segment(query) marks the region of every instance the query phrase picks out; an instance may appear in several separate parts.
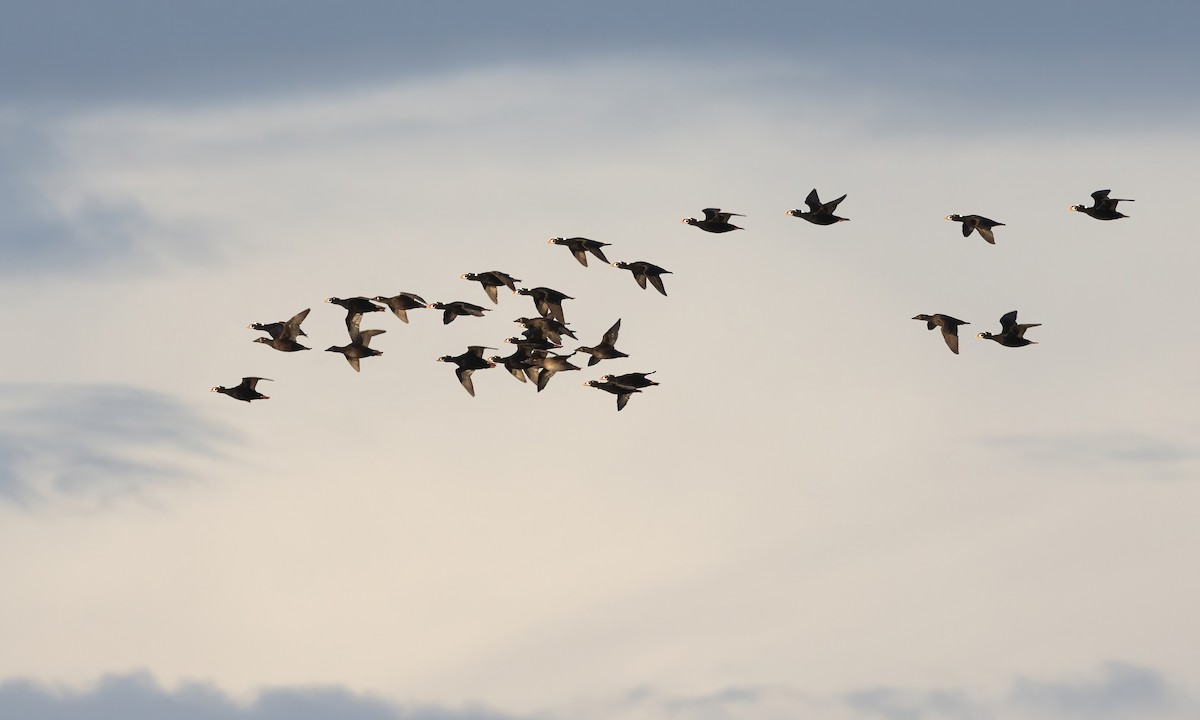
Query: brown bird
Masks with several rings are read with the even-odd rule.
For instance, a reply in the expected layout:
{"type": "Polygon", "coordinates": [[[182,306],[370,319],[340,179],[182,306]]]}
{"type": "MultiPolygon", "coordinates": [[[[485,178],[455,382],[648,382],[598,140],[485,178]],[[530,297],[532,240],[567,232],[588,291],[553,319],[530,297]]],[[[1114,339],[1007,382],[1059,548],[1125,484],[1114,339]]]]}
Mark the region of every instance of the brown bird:
{"type": "Polygon", "coordinates": [[[385,304],[401,320],[405,323],[409,322],[407,314],[408,310],[425,308],[429,305],[425,300],[418,295],[406,292],[401,292],[397,295],[392,297],[376,296],[372,298],[373,301],[385,304]]]}
{"type": "Polygon", "coordinates": [[[481,283],[482,287],[494,304],[498,304],[498,296],[497,289],[501,286],[505,286],[512,291],[516,290],[516,283],[521,281],[501,271],[489,271],[482,273],[467,273],[460,275],[460,278],[481,283]]]}
{"type": "Polygon", "coordinates": [[[1117,210],[1117,202],[1134,202],[1130,199],[1113,199],[1108,197],[1111,191],[1106,189],[1092,192],[1093,203],[1090,208],[1081,204],[1072,206],[1070,210],[1084,213],[1096,219],[1103,220],[1113,220],[1129,217],[1117,210]]]}
{"type": "Polygon", "coordinates": [[[484,317],[484,312],[488,312],[491,310],[463,301],[453,301],[455,302],[445,303],[436,302],[426,306],[429,308],[443,310],[443,324],[449,324],[455,319],[460,316],[471,316],[484,317]]]}
{"type": "Polygon", "coordinates": [[[575,351],[591,355],[587,366],[594,365],[605,359],[612,359],[628,357],[628,355],[616,349],[615,344],[618,338],[621,322],[619,318],[614,325],[604,334],[600,343],[593,347],[579,347],[575,351]]]}
{"type": "Polygon", "coordinates": [[[995,239],[991,228],[1002,226],[1005,224],[977,215],[961,215],[953,214],[945,216],[945,219],[962,223],[962,233],[964,237],[968,237],[972,231],[977,231],[980,236],[990,244],[995,244],[995,239]]]}
{"type": "Polygon", "coordinates": [[[495,363],[483,358],[483,352],[487,349],[495,349],[482,346],[468,346],[468,351],[458,356],[444,356],[437,358],[437,361],[456,364],[456,374],[461,384],[471,396],[475,397],[472,375],[475,370],[495,367],[495,363]]]}
{"type": "Polygon", "coordinates": [[[618,261],[610,264],[614,267],[631,271],[636,282],[644,290],[647,285],[647,279],[662,295],[667,296],[661,275],[673,273],[660,267],[644,261],[638,261],[627,263],[618,261]]]}
{"type": "Polygon", "coordinates": [[[941,327],[942,336],[950,350],[955,354],[959,354],[959,345],[958,326],[971,323],[940,313],[932,315],[920,314],[911,319],[926,321],[928,330],[932,330],[936,327],[941,327]]]}
{"type": "Polygon", "coordinates": [[[565,238],[557,237],[549,239],[548,243],[567,247],[579,263],[586,267],[588,266],[587,253],[589,252],[606,264],[609,262],[604,255],[602,248],[611,244],[580,237],[565,238]]]}
{"type": "Polygon", "coordinates": [[[613,394],[617,396],[617,410],[620,411],[625,407],[629,399],[633,393],[641,393],[640,389],[625,386],[610,382],[593,380],[583,383],[583,385],[596,388],[613,394]]]}
{"type": "Polygon", "coordinates": [[[1026,324],[1016,324],[1017,311],[1013,310],[999,318],[1002,328],[1001,334],[993,334],[989,332],[978,333],[977,338],[989,339],[1007,347],[1021,347],[1037,343],[1024,337],[1024,333],[1030,328],[1040,326],[1040,323],[1026,324]]]}

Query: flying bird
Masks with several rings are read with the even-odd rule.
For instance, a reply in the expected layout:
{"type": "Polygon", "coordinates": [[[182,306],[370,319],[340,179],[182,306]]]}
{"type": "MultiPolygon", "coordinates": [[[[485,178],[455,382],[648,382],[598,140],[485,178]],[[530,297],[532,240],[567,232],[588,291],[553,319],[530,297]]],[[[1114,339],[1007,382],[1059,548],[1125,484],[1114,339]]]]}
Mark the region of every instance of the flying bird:
{"type": "Polygon", "coordinates": [[[1002,330],[1000,334],[993,334],[989,332],[982,332],[977,335],[978,338],[989,339],[1007,347],[1021,347],[1037,343],[1023,337],[1027,329],[1042,325],[1041,323],[1023,324],[1016,324],[1017,310],[1002,315],[1000,319],[1002,330]]]}
{"type": "Polygon", "coordinates": [[[573,352],[567,355],[549,354],[540,357],[534,356],[529,359],[529,364],[541,368],[536,381],[538,393],[542,391],[557,372],[579,370],[582,369],[569,362],[569,358],[575,353],[573,352]]]}
{"type": "Polygon", "coordinates": [[[559,291],[544,287],[535,287],[533,288],[518,288],[515,292],[522,295],[530,296],[533,300],[538,311],[543,317],[551,318],[565,324],[565,319],[561,301],[573,298],[559,291]]]}
{"type": "Polygon", "coordinates": [[[392,297],[376,296],[371,299],[376,302],[382,303],[392,310],[399,319],[405,323],[410,323],[406,311],[414,309],[422,309],[428,307],[428,303],[420,296],[409,292],[401,292],[397,295],[392,297]]]}
{"type": "Polygon", "coordinates": [[[629,356],[614,347],[618,337],[621,322],[619,318],[614,325],[604,334],[600,343],[593,347],[579,347],[575,351],[591,355],[587,366],[594,365],[605,359],[615,359],[629,356]]]}
{"type": "Polygon", "coordinates": [[[483,354],[485,349],[496,349],[483,346],[468,346],[467,352],[454,357],[448,355],[437,358],[437,361],[456,364],[456,374],[460,383],[471,396],[475,396],[472,375],[475,370],[495,367],[495,363],[484,358],[483,354]]]}
{"type": "Polygon", "coordinates": [[[577,341],[579,339],[567,325],[551,318],[540,317],[536,318],[528,318],[522,317],[513,321],[526,328],[528,338],[535,339],[539,336],[552,343],[561,344],[563,334],[577,341]]]}
{"type": "Polygon", "coordinates": [[[614,267],[631,271],[635,280],[640,287],[645,289],[648,281],[663,295],[667,296],[661,275],[666,274],[674,274],[662,268],[644,261],[638,261],[627,263],[618,261],[610,264],[614,267]]]}
{"type": "Polygon", "coordinates": [[[481,273],[467,273],[460,275],[460,278],[481,283],[484,290],[494,304],[498,304],[498,296],[497,289],[502,286],[506,286],[510,290],[515,291],[516,285],[520,280],[500,271],[488,271],[481,273]]]}
{"type": "Polygon", "coordinates": [[[308,336],[300,326],[304,319],[308,316],[310,309],[305,309],[286,321],[279,321],[271,323],[250,323],[246,328],[268,333],[272,339],[281,339],[296,340],[298,336],[308,336]]]}
{"type": "Polygon", "coordinates": [[[790,210],[786,214],[803,219],[818,225],[830,225],[849,220],[835,215],[836,208],[848,195],[844,195],[834,200],[821,204],[815,187],[807,196],[805,202],[809,209],[806,213],[798,209],[790,210]]]}
{"type": "Polygon", "coordinates": [[[331,346],[325,351],[342,353],[355,372],[360,372],[360,360],[364,358],[382,355],[381,351],[370,348],[369,344],[372,337],[387,332],[382,329],[374,329],[360,330],[359,326],[363,313],[351,312],[347,319],[347,326],[351,342],[344,346],[331,346]]]}
{"type": "Polygon", "coordinates": [[[685,218],[680,222],[694,226],[711,233],[721,233],[744,229],[729,222],[732,216],[744,217],[744,215],[736,213],[723,212],[718,208],[707,208],[703,210],[705,217],[704,221],[693,218],[685,218]]]}
{"type": "Polygon", "coordinates": [[[462,301],[455,301],[448,303],[443,303],[437,302],[427,305],[427,308],[443,310],[443,324],[449,324],[455,319],[460,316],[471,316],[484,317],[484,312],[488,312],[491,310],[486,308],[462,301]]]}
{"type": "Polygon", "coordinates": [[[256,390],[257,383],[261,380],[266,380],[270,381],[272,379],[257,377],[243,377],[241,381],[237,386],[231,387],[217,386],[210,388],[210,392],[216,392],[225,394],[238,400],[248,402],[261,399],[269,399],[269,396],[264,395],[256,390]]]}
{"type": "Polygon", "coordinates": [[[653,374],[657,371],[653,371],[645,373],[628,373],[620,375],[605,375],[600,379],[605,382],[610,382],[619,385],[632,388],[642,388],[659,385],[656,381],[650,380],[648,376],[653,374]]]}
{"type": "Polygon", "coordinates": [[[589,252],[604,263],[609,262],[601,249],[611,244],[580,237],[565,238],[557,237],[549,239],[548,243],[567,247],[582,266],[588,267],[587,253],[589,252]]]}
{"type": "Polygon", "coordinates": [[[1068,210],[1085,213],[1091,217],[1100,220],[1112,220],[1129,217],[1117,210],[1117,202],[1134,202],[1130,199],[1113,199],[1108,197],[1111,191],[1107,189],[1092,192],[1093,203],[1090,208],[1081,204],[1072,206],[1068,210]]]}
{"type": "Polygon", "coordinates": [[[937,313],[932,315],[922,314],[913,317],[912,319],[926,321],[928,330],[932,330],[936,327],[940,327],[943,338],[951,351],[955,354],[959,354],[959,345],[958,326],[971,323],[941,313],[937,313]]]}
{"type": "Polygon", "coordinates": [[[618,412],[624,409],[629,399],[633,393],[641,393],[640,389],[625,386],[610,382],[591,380],[582,384],[585,386],[596,388],[613,394],[617,396],[617,408],[618,412]]]}
{"type": "Polygon", "coordinates": [[[968,237],[972,231],[976,231],[990,244],[995,244],[995,239],[991,228],[1002,226],[1005,224],[977,215],[961,215],[953,214],[945,216],[946,220],[958,222],[962,223],[962,233],[964,237],[968,237]]]}

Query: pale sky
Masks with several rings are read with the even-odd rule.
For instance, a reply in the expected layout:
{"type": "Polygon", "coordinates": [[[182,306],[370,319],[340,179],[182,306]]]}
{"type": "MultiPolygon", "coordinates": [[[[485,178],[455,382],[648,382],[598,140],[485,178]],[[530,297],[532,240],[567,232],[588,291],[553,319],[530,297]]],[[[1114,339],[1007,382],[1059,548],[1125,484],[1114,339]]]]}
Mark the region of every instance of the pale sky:
{"type": "Polygon", "coordinates": [[[233,718],[698,720],[1200,718],[1200,578],[1194,570],[1200,500],[1194,278],[1200,254],[1190,236],[1200,100],[1194,90],[1197,11],[1187,3],[842,3],[418,3],[215,2],[183,6],[123,1],[0,3],[0,319],[7,343],[0,421],[0,719],[233,718]],[[503,292],[497,306],[459,274],[492,270],[569,293],[564,313],[585,346],[620,318],[623,358],[559,376],[540,394],[498,369],[476,372],[472,399],[438,357],[515,335],[534,303],[503,292]],[[358,375],[326,347],[345,343],[342,311],[322,299],[401,292],[492,308],[447,326],[429,309],[365,317],[363,327],[385,328],[358,375]],[[667,268],[667,298],[594,260],[584,269],[548,237],[597,238],[610,260],[645,260],[667,268]],[[308,353],[282,354],[256,344],[246,323],[282,320],[307,307],[308,353]],[[614,396],[579,386],[585,379],[649,370],[659,382],[616,413],[614,396]],[[785,215],[814,187],[851,221],[822,228],[785,215]],[[1014,350],[975,337],[1013,309],[1038,344],[1014,350]],[[912,316],[936,311],[967,320],[958,357],[912,316]],[[712,206],[744,214],[741,232],[712,235],[679,222],[712,206]],[[1109,187],[1129,219],[1103,223],[1066,209],[1109,187]],[[993,247],[942,218],[975,212],[1003,222],[993,247]],[[206,390],[261,375],[268,400],[247,405],[206,390]]]}

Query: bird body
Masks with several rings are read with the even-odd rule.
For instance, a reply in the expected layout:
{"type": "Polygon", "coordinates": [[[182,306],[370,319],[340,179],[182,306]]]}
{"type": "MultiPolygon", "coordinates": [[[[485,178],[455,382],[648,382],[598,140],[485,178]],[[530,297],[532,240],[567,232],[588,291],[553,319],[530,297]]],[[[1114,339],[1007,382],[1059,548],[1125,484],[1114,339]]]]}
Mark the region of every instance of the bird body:
{"type": "Polygon", "coordinates": [[[483,317],[485,312],[489,312],[489,309],[463,301],[453,301],[455,302],[445,303],[436,302],[428,305],[427,308],[443,310],[443,324],[449,324],[455,319],[460,316],[472,316],[483,317]]]}
{"type": "Polygon", "coordinates": [[[518,288],[515,292],[522,295],[531,296],[540,315],[556,320],[561,323],[566,323],[561,301],[573,298],[559,291],[544,287],[536,287],[532,288],[518,288]]]}
{"type": "Polygon", "coordinates": [[[1092,206],[1088,207],[1081,204],[1072,206],[1068,209],[1077,212],[1081,212],[1099,220],[1113,220],[1129,217],[1117,210],[1117,202],[1134,202],[1130,199],[1117,199],[1109,198],[1110,189],[1094,191],[1091,195],[1093,202],[1092,206]]]}
{"type": "Polygon", "coordinates": [[[628,355],[616,349],[615,344],[618,338],[621,322],[619,318],[614,325],[604,334],[600,343],[593,347],[579,347],[575,351],[592,355],[587,364],[591,366],[597,364],[602,360],[628,357],[628,355]]]}
{"type": "Polygon", "coordinates": [[[962,223],[962,233],[964,237],[968,237],[972,231],[977,231],[980,236],[990,244],[995,244],[995,240],[992,228],[1000,226],[1004,226],[1004,224],[979,215],[962,215],[953,214],[945,216],[945,219],[962,223]]]}
{"type": "Polygon", "coordinates": [[[583,385],[599,389],[613,394],[617,396],[617,408],[618,412],[624,409],[629,399],[633,393],[641,393],[640,389],[620,385],[612,382],[591,380],[583,383],[583,385]]]}
{"type": "Polygon", "coordinates": [[[250,323],[246,328],[260,331],[267,332],[271,339],[276,340],[284,339],[294,341],[300,336],[308,336],[300,326],[312,308],[308,308],[298,313],[288,320],[269,323],[250,323]]]}
{"type": "Polygon", "coordinates": [[[950,350],[955,354],[959,354],[959,345],[958,326],[971,323],[940,313],[932,315],[920,314],[911,319],[926,321],[928,330],[932,330],[936,327],[941,327],[942,336],[950,350]]]}
{"type": "Polygon", "coordinates": [[[1041,323],[1021,324],[1016,323],[1017,311],[1013,310],[999,318],[1002,328],[1001,334],[993,334],[989,332],[978,333],[977,338],[989,339],[1007,347],[1021,347],[1037,343],[1023,337],[1027,329],[1042,325],[1041,323]]]}
{"type": "Polygon", "coordinates": [[[567,325],[551,318],[521,318],[514,320],[528,330],[537,333],[545,339],[553,343],[561,343],[561,337],[565,335],[574,339],[579,339],[567,325]]]}
{"type": "Polygon", "coordinates": [[[399,319],[405,323],[409,322],[407,311],[413,309],[425,308],[429,305],[425,300],[418,295],[406,292],[401,292],[397,295],[392,297],[376,296],[371,299],[376,302],[382,303],[392,310],[399,319]]]}
{"type": "Polygon", "coordinates": [[[565,238],[558,237],[549,239],[548,243],[567,247],[578,262],[583,266],[588,267],[587,253],[590,253],[605,263],[609,263],[601,249],[611,244],[580,237],[565,238]]]}
{"type": "Polygon", "coordinates": [[[254,342],[267,345],[279,351],[286,352],[293,352],[305,350],[309,350],[310,348],[302,345],[295,340],[279,337],[281,338],[257,337],[254,342]]]}
{"type": "Polygon", "coordinates": [[[494,304],[498,304],[498,296],[497,289],[502,286],[506,286],[511,290],[515,291],[516,285],[520,280],[500,271],[489,271],[482,273],[464,273],[460,278],[481,283],[484,290],[494,304]]]}
{"type": "Polygon", "coordinates": [[[722,233],[744,229],[729,222],[730,218],[734,216],[745,217],[737,213],[723,212],[718,208],[707,208],[703,210],[705,217],[702,221],[694,218],[685,218],[680,222],[694,226],[711,233],[722,233]]]}
{"type": "Polygon", "coordinates": [[[849,220],[848,218],[839,217],[834,214],[838,205],[848,196],[844,194],[835,200],[823,203],[819,199],[815,187],[807,196],[805,202],[809,209],[807,212],[796,209],[788,211],[787,214],[796,217],[801,218],[815,224],[822,225],[830,225],[849,220]]]}
{"type": "Polygon", "coordinates": [[[657,371],[652,371],[645,373],[628,373],[620,375],[608,375],[602,376],[601,380],[605,382],[610,382],[619,385],[632,388],[644,388],[660,384],[648,378],[648,376],[653,374],[657,371]]]}
{"type": "Polygon", "coordinates": [[[495,363],[484,358],[484,349],[495,349],[482,346],[468,346],[467,351],[457,356],[444,356],[437,358],[437,361],[456,364],[456,375],[460,383],[471,396],[475,396],[472,375],[475,370],[495,367],[495,363]]]}
{"type": "Polygon", "coordinates": [[[265,399],[269,399],[269,396],[264,395],[256,390],[257,383],[261,380],[265,380],[272,381],[268,378],[254,377],[243,377],[241,381],[238,385],[233,387],[215,386],[210,388],[210,392],[215,392],[222,393],[241,401],[250,402],[254,400],[265,399]]]}
{"type": "Polygon", "coordinates": [[[619,261],[610,264],[614,267],[631,271],[636,282],[644,290],[647,286],[647,280],[663,295],[667,296],[661,275],[673,273],[658,266],[644,261],[636,261],[629,263],[619,261]]]}

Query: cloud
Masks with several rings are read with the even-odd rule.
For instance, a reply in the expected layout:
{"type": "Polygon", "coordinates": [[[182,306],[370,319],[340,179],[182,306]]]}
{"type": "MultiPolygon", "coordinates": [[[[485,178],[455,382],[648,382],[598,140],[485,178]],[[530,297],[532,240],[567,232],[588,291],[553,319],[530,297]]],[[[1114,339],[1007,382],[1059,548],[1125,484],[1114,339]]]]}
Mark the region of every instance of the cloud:
{"type": "Polygon", "coordinates": [[[1114,431],[1105,433],[1048,434],[1042,435],[1002,435],[983,439],[983,445],[1006,449],[1031,461],[1042,463],[1051,463],[1093,469],[1123,467],[1125,472],[1133,468],[1157,478],[1171,478],[1179,475],[1184,465],[1197,458],[1197,449],[1191,445],[1139,433],[1114,431]]]}
{"type": "Polygon", "coordinates": [[[1186,3],[1158,4],[1153,12],[1131,14],[1115,0],[1098,0],[1083,14],[1067,3],[1012,2],[999,9],[990,4],[935,1],[912,6],[871,0],[841,3],[814,13],[809,5],[757,0],[735,5],[719,0],[646,4],[625,0],[602,4],[547,1],[505,4],[476,0],[453,3],[390,3],[368,0],[336,4],[271,0],[251,4],[222,0],[170,8],[147,0],[114,0],[99,5],[49,1],[23,4],[0,28],[0,67],[15,68],[0,86],[0,105],[13,101],[56,104],[141,101],[174,102],[269,93],[301,93],[333,84],[369,84],[496,63],[561,63],[602,56],[705,57],[719,61],[747,54],[807,65],[826,64],[843,78],[882,87],[937,81],[968,113],[1001,113],[1017,97],[1038,97],[1047,106],[1068,97],[1118,111],[1150,96],[1168,104],[1193,103],[1188,94],[1179,92],[1198,56],[1187,29],[1196,25],[1197,9],[1186,3]]]}
{"type": "Polygon", "coordinates": [[[183,476],[180,457],[213,455],[222,444],[234,439],[230,431],[200,417],[166,395],[127,386],[49,386],[5,385],[0,392],[0,498],[26,506],[54,497],[105,499],[134,492],[149,484],[183,476]]]}
{"type": "Polygon", "coordinates": [[[264,690],[248,704],[238,703],[215,687],[204,683],[186,683],[173,691],[164,689],[147,673],[106,676],[94,688],[84,691],[58,690],[24,680],[10,680],[0,685],[0,718],[51,720],[163,720],[313,720],[504,720],[513,717],[481,708],[456,709],[432,706],[402,706],[369,696],[334,687],[289,688],[264,690]]]}
{"type": "Polygon", "coordinates": [[[87,271],[140,272],[154,266],[170,255],[186,254],[195,260],[207,253],[205,245],[180,223],[170,225],[154,220],[136,200],[105,198],[73,188],[63,172],[69,163],[56,148],[52,129],[37,127],[37,118],[0,115],[0,252],[5,260],[0,266],[0,275],[15,280],[38,279],[87,271]]]}
{"type": "Polygon", "coordinates": [[[1010,696],[1013,705],[1038,717],[1057,718],[1086,718],[1090,720],[1100,720],[1106,718],[1140,718],[1175,717],[1177,713],[1189,710],[1193,714],[1200,708],[1171,686],[1160,673],[1147,668],[1120,662],[1104,663],[1098,679],[1057,682],[1022,679],[1017,682],[1010,696]]]}

